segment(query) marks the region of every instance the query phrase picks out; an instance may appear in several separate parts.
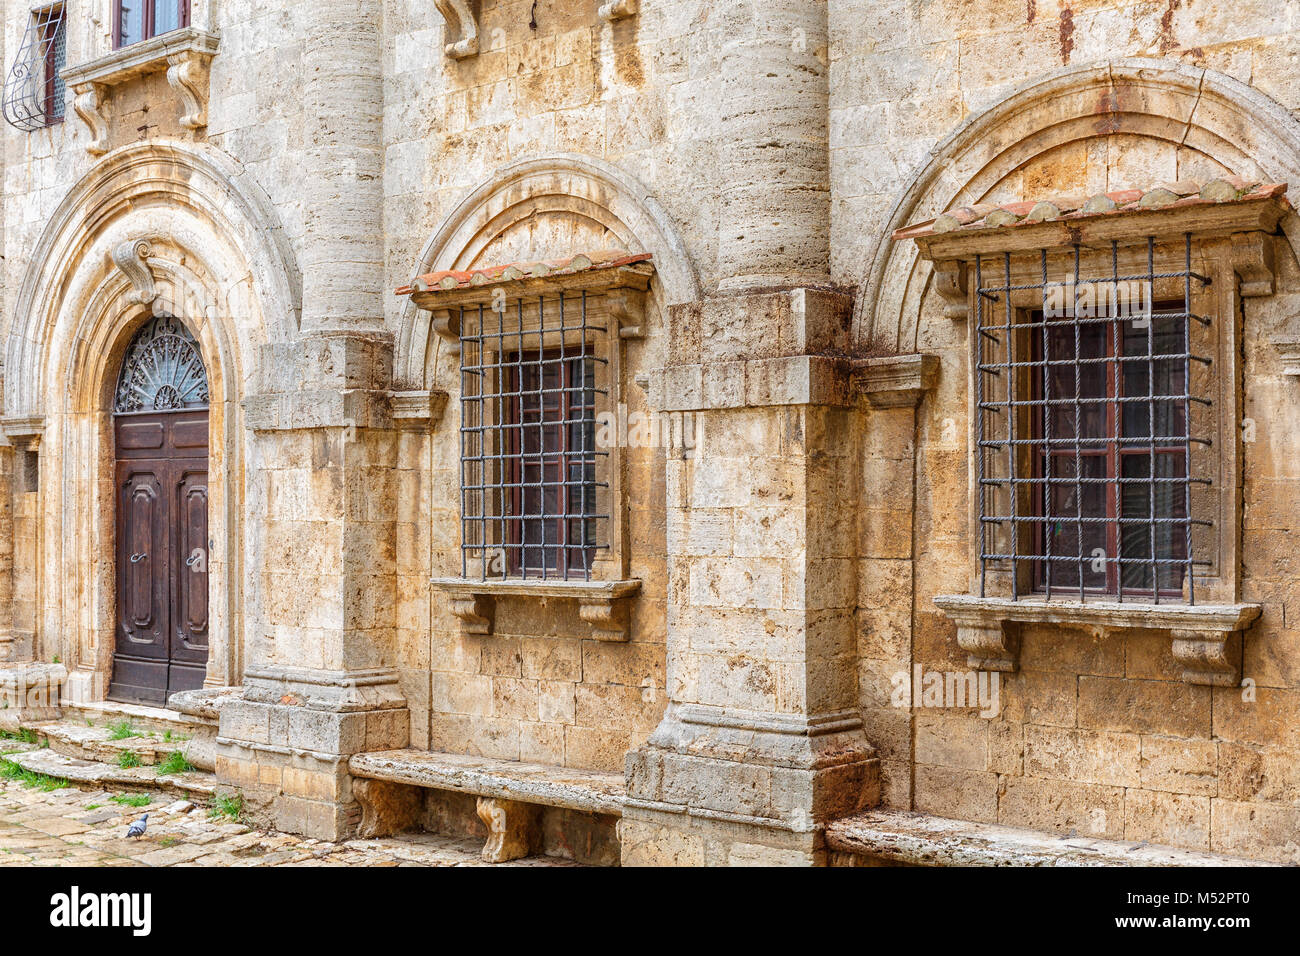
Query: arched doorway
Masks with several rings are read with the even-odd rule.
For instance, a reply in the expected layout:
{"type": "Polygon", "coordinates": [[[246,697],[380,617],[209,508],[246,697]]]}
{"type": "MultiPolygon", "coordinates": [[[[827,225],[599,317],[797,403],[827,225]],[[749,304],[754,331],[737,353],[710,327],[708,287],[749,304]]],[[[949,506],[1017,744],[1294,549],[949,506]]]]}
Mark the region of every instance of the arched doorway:
{"type": "Polygon", "coordinates": [[[130,343],[120,369],[114,403],[117,586],[116,644],[108,697],[121,701],[164,705],[170,694],[203,686],[208,656],[208,486],[209,396],[207,375],[197,341],[178,319],[165,314],[148,321],[130,343]]]}

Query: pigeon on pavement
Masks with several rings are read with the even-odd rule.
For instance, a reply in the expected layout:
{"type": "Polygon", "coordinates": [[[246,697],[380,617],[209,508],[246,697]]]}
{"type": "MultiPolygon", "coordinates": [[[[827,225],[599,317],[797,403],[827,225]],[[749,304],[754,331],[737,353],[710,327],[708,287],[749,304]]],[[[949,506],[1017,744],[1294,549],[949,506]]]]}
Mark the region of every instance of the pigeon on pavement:
{"type": "Polygon", "coordinates": [[[127,836],[131,838],[138,838],[145,834],[147,827],[148,814],[147,813],[138,820],[132,823],[128,829],[127,836]]]}

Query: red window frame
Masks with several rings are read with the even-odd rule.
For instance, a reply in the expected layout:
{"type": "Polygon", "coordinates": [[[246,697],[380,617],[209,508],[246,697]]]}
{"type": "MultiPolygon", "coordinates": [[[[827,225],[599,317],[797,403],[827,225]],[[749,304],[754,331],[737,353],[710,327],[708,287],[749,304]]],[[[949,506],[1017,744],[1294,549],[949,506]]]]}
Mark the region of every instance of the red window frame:
{"type": "MultiPolygon", "coordinates": [[[[1124,459],[1152,460],[1152,456],[1174,456],[1176,477],[1184,478],[1186,450],[1182,441],[1160,444],[1155,439],[1175,436],[1127,436],[1122,433],[1124,385],[1123,362],[1115,360],[1124,354],[1124,332],[1116,327],[1126,319],[1103,324],[1104,354],[1096,357],[1105,359],[1104,443],[1093,443],[1079,450],[1069,446],[1054,448],[1045,443],[1031,447],[1034,478],[1040,480],[1034,487],[1032,506],[1035,517],[1047,518],[1046,496],[1051,489],[1044,479],[1049,475],[1048,460],[1061,460],[1073,465],[1077,455],[1081,467],[1084,459],[1105,460],[1104,483],[1094,486],[1102,488],[1105,510],[1104,537],[1104,587],[1084,586],[1085,593],[1099,594],[1152,595],[1159,578],[1149,588],[1127,584],[1120,588],[1123,565],[1110,559],[1112,555],[1123,557],[1123,526],[1119,521],[1123,493],[1117,479],[1125,476],[1124,459]],[[1151,437],[1151,442],[1117,441],[1129,437],[1151,437]]],[[[1044,313],[1037,311],[1030,315],[1032,351],[1036,363],[1051,357],[1044,354],[1044,313]]],[[[1035,366],[1033,378],[1033,398],[1039,402],[1047,396],[1043,380],[1051,373],[1048,365],[1035,366]]],[[[1033,561],[1033,589],[1041,594],[1047,591],[1047,559],[1033,561]]],[[[1053,527],[1045,520],[1038,523],[1035,545],[1037,555],[1047,555],[1048,537],[1054,533],[1053,527]]],[[[1033,417],[1034,437],[1041,441],[1046,437],[1050,407],[1044,405],[1033,417]]],[[[1078,567],[1067,572],[1068,580],[1057,580],[1054,568],[1052,590],[1078,590],[1078,567]]],[[[1156,558],[1187,559],[1186,538],[1176,538],[1178,545],[1169,553],[1156,550],[1156,558]]],[[[1182,313],[1181,302],[1153,305],[1151,321],[1159,321],[1163,312],[1182,313]]],[[[1073,553],[1053,554],[1052,565],[1078,564],[1078,546],[1073,553]]],[[[1179,588],[1159,587],[1159,597],[1182,595],[1179,588]]],[[[1092,561],[1091,550],[1085,543],[1083,554],[1084,562],[1092,561]]],[[[1052,468],[1049,474],[1060,478],[1069,471],[1052,468]]],[[[1187,429],[1186,410],[1175,407],[1183,417],[1182,428],[1187,429]]],[[[1184,365],[1183,392],[1187,387],[1187,369],[1184,365]]],[[[1062,329],[1073,329],[1072,323],[1062,322],[1062,329]]],[[[1139,563],[1138,567],[1144,570],[1151,565],[1139,563]]],[[[1148,382],[1148,389],[1155,389],[1155,383],[1148,382]]]]}
{"type": "Polygon", "coordinates": [[[162,31],[164,33],[190,26],[190,0],[140,0],[143,4],[142,36],[125,42],[122,33],[123,20],[122,13],[124,0],[115,0],[113,36],[114,48],[117,49],[150,39],[162,34],[156,33],[157,9],[161,5],[175,5],[178,9],[178,26],[162,31]]]}
{"type": "Polygon", "coordinates": [[[510,575],[529,577],[548,577],[565,578],[572,574],[586,574],[591,570],[597,548],[594,527],[597,487],[594,476],[580,481],[579,507],[573,507],[573,468],[595,469],[594,433],[584,442],[574,440],[574,427],[594,429],[595,408],[592,378],[594,367],[590,356],[577,356],[556,350],[516,352],[504,357],[509,389],[503,411],[510,501],[506,522],[507,563],[510,575]],[[526,449],[525,430],[538,429],[539,452],[526,449]],[[541,528],[544,543],[524,541],[528,525],[541,528]],[[573,540],[573,525],[591,521],[586,539],[573,540]],[[558,388],[548,388],[545,377],[549,369],[560,370],[558,388]],[[547,491],[554,488],[555,512],[547,508],[547,491]],[[547,404],[548,396],[557,399],[552,407],[547,404]],[[528,473],[540,467],[540,477],[528,473]],[[524,560],[537,555],[539,561],[524,560]]]}

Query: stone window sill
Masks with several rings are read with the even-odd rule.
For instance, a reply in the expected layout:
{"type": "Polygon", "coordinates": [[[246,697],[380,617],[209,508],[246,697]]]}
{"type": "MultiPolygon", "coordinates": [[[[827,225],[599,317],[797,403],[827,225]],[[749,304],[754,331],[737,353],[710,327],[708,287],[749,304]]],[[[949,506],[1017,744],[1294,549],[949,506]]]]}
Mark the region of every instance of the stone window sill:
{"type": "Polygon", "coordinates": [[[1183,680],[1189,683],[1219,686],[1236,686],[1239,682],[1239,653],[1230,652],[1230,644],[1260,616],[1261,606],[1254,604],[1212,605],[1155,604],[1105,601],[1085,602],[1032,599],[982,598],[970,595],[937,596],[933,603],[957,625],[958,643],[968,654],[969,666],[976,668],[1014,672],[1018,665],[1020,623],[1050,623],[1091,628],[1102,634],[1125,629],[1151,629],[1169,631],[1174,658],[1183,666],[1183,680]]]}
{"type": "Polygon", "coordinates": [[[183,109],[180,122],[186,129],[197,130],[206,126],[209,94],[208,67],[219,46],[219,36],[194,27],[187,27],[123,47],[99,58],[63,70],[61,75],[65,83],[75,94],[74,109],[91,129],[92,139],[86,149],[97,156],[107,151],[107,123],[102,111],[103,100],[107,90],[144,75],[166,71],[168,82],[182,99],[183,109]]]}
{"type": "Polygon", "coordinates": [[[628,610],[631,601],[641,590],[641,580],[595,581],[549,581],[530,579],[501,579],[479,580],[460,578],[432,579],[432,586],[450,597],[452,612],[460,619],[463,634],[489,637],[493,632],[496,599],[500,597],[534,599],[561,599],[578,601],[581,618],[591,624],[594,639],[610,642],[625,642],[629,640],[628,610]]]}

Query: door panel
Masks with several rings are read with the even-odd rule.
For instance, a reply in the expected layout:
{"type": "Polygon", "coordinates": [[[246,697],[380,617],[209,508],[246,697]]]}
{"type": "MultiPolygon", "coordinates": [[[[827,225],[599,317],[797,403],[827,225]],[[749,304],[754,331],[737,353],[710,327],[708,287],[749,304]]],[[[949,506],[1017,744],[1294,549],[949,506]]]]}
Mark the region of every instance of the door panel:
{"type": "Polygon", "coordinates": [[[206,409],[188,411],[121,416],[115,422],[118,460],[116,468],[117,512],[118,620],[113,674],[108,695],[114,699],[164,705],[169,694],[202,686],[208,657],[208,607],[207,448],[208,424],[206,409]]]}

